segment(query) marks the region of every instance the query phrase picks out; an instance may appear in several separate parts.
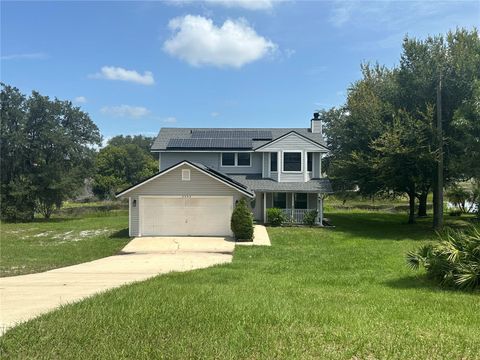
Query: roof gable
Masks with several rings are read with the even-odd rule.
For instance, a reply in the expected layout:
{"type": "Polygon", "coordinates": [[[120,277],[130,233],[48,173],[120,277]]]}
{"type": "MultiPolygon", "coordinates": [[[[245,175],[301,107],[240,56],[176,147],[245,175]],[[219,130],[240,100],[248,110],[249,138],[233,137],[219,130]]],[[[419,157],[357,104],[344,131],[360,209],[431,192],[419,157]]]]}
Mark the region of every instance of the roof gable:
{"type": "Polygon", "coordinates": [[[258,147],[254,151],[264,152],[286,150],[312,150],[316,151],[321,150],[327,152],[328,148],[326,146],[300,134],[295,131],[290,131],[282,136],[258,147]]]}
{"type": "Polygon", "coordinates": [[[117,198],[125,195],[163,176],[184,165],[186,165],[198,171],[203,174],[212,178],[231,188],[232,188],[249,197],[254,198],[255,194],[245,185],[240,183],[229,177],[205,166],[200,164],[196,164],[185,160],[178,163],[128,188],[123,190],[115,195],[117,198]]]}

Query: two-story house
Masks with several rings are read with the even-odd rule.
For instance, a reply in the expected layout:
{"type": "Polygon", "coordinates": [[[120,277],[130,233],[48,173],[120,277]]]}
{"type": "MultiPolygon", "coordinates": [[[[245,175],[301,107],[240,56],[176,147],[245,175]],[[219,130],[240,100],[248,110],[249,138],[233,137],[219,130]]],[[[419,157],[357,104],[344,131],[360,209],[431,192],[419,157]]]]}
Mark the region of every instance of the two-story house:
{"type": "Polygon", "coordinates": [[[257,222],[267,222],[267,208],[280,208],[291,221],[301,223],[306,212],[310,210],[318,210],[318,223],[322,224],[324,195],[331,192],[330,182],[322,174],[322,157],[328,150],[323,139],[321,122],[316,112],[308,128],[162,128],[152,146],[152,151],[158,153],[159,173],[121,192],[116,197],[129,198],[129,227],[131,236],[174,235],[231,235],[230,218],[236,201],[243,197],[247,198],[257,222]]]}

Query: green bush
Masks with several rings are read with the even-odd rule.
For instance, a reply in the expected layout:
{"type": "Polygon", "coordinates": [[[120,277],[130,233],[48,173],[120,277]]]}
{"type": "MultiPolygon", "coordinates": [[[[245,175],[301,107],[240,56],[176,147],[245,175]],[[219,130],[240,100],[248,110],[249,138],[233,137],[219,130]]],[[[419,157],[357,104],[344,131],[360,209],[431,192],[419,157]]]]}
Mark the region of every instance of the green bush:
{"type": "Polygon", "coordinates": [[[473,227],[464,231],[447,231],[440,236],[440,242],[433,244],[424,245],[416,251],[407,254],[407,262],[411,268],[416,269],[422,266],[425,268],[428,276],[446,286],[475,289],[480,287],[480,232],[477,228],[473,227]]]}
{"type": "Polygon", "coordinates": [[[251,241],[253,238],[253,217],[251,212],[247,205],[246,199],[242,199],[238,201],[232,214],[231,221],[231,229],[235,236],[236,240],[251,241]]]}
{"type": "Polygon", "coordinates": [[[286,219],[285,215],[281,209],[277,208],[271,208],[267,209],[267,222],[272,226],[281,226],[286,220],[286,219]]]}
{"type": "Polygon", "coordinates": [[[316,210],[312,210],[307,212],[306,212],[303,219],[303,224],[310,226],[312,226],[316,224],[316,220],[318,215],[318,211],[316,210]]]}

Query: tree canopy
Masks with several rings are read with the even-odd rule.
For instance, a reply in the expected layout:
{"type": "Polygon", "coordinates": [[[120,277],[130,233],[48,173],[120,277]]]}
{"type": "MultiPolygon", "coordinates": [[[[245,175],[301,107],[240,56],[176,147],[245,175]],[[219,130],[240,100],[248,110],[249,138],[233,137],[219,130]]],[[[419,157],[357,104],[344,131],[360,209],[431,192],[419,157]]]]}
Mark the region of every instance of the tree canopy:
{"type": "Polygon", "coordinates": [[[99,145],[101,137],[98,129],[87,114],[67,101],[53,100],[34,91],[28,98],[16,88],[2,84],[0,108],[1,120],[0,131],[0,150],[2,155],[0,163],[1,215],[3,219],[16,220],[31,220],[37,210],[49,218],[55,207],[60,206],[63,201],[73,196],[83,183],[85,177],[92,173],[94,153],[94,147],[99,145]]]}
{"type": "Polygon", "coordinates": [[[477,30],[458,29],[443,36],[436,36],[421,40],[405,37],[399,65],[390,69],[383,66],[366,64],[362,65],[362,78],[350,86],[345,106],[321,112],[328,144],[331,149],[330,156],[326,158],[325,165],[336,189],[341,190],[356,188],[364,195],[401,192],[409,195],[411,207],[409,220],[413,222],[413,212],[416,196],[420,201],[419,215],[426,215],[426,198],[435,181],[435,168],[441,153],[445,159],[444,174],[448,183],[480,176],[480,131],[479,112],[480,42],[477,30]],[[441,109],[444,145],[441,149],[437,144],[436,114],[437,86],[442,79],[442,96],[441,109]]]}

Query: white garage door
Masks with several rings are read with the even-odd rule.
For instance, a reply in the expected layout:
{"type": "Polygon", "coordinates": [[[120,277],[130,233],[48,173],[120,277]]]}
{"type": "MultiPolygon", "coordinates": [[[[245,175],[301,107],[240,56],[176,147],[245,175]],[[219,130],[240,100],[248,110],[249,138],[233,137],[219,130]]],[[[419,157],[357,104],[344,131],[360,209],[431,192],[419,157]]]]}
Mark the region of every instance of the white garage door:
{"type": "Polygon", "coordinates": [[[146,197],[141,199],[141,233],[143,236],[156,235],[194,235],[198,236],[205,235],[216,235],[220,236],[231,235],[230,224],[230,219],[233,207],[233,197],[146,197]]]}

